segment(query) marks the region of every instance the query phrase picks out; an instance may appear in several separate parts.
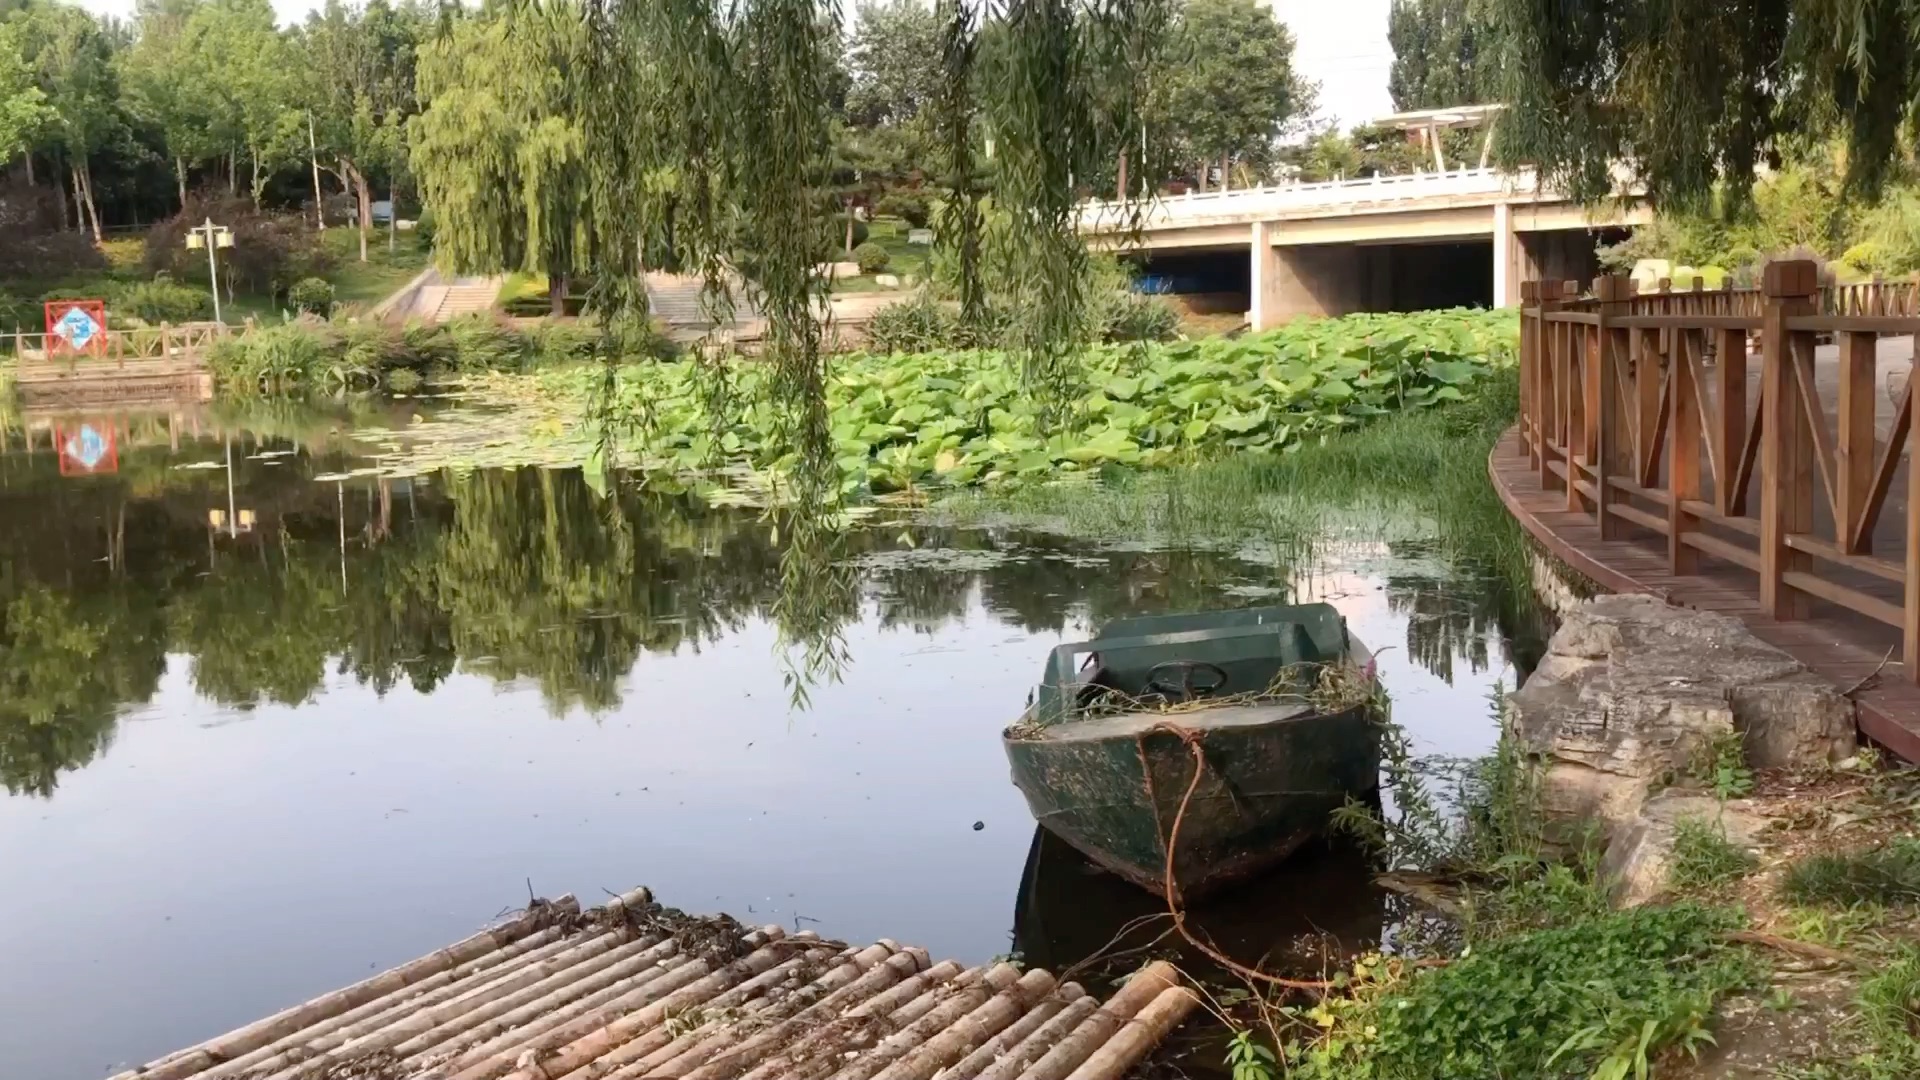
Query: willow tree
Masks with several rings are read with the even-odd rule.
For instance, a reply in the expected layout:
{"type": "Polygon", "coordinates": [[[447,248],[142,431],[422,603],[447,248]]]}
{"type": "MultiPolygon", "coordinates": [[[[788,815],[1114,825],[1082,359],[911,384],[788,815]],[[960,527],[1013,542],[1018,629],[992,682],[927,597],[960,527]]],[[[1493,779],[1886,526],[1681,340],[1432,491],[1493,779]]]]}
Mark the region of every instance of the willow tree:
{"type": "Polygon", "coordinates": [[[435,252],[444,267],[454,272],[494,274],[523,271],[546,274],[554,314],[562,314],[570,275],[588,268],[584,238],[591,225],[587,142],[578,98],[591,90],[577,82],[587,40],[580,5],[563,1],[545,6],[527,5],[496,17],[455,19],[445,35],[420,50],[416,88],[423,110],[411,123],[411,168],[420,185],[423,201],[435,212],[435,252]]]}
{"type": "MultiPolygon", "coordinates": [[[[437,253],[454,270],[499,270],[536,257],[594,275],[589,305],[615,327],[646,314],[643,274],[664,235],[673,262],[704,275],[716,308],[743,290],[767,319],[762,350],[775,376],[766,385],[784,445],[783,586],[777,617],[785,642],[804,647],[808,672],[836,667],[852,583],[834,555],[835,536],[823,511],[839,499],[820,322],[829,281],[820,266],[837,224],[831,189],[831,129],[839,97],[840,3],[824,0],[524,0],[476,20],[455,23],[449,40],[427,47],[420,63],[423,115],[415,123],[413,166],[437,221],[437,253]]],[[[942,241],[978,246],[979,173],[972,149],[990,131],[997,147],[995,200],[1011,221],[1025,369],[1056,400],[1073,377],[1073,349],[1083,340],[1085,247],[1075,231],[1079,185],[1098,177],[1134,145],[1144,72],[1131,63],[1165,22],[1169,0],[994,0],[981,11],[964,1],[943,4],[943,84],[934,96],[949,192],[962,224],[942,241]],[[975,72],[976,40],[993,36],[991,71],[975,72]]],[[[714,364],[709,382],[724,390],[728,370],[714,364]]]]}
{"type": "Polygon", "coordinates": [[[1494,0],[1497,33],[1507,50],[1503,67],[1511,112],[1499,129],[1502,158],[1535,162],[1576,195],[1597,199],[1612,190],[1615,163],[1631,168],[1656,201],[1700,205],[1719,187],[1733,208],[1744,206],[1753,187],[1755,164],[1777,158],[1800,140],[1833,132],[1846,136],[1849,182],[1855,191],[1874,192],[1904,155],[1902,144],[1920,133],[1920,55],[1914,48],[1913,28],[1920,23],[1920,4],[1912,0],[1618,0],[1576,5],[1553,0],[1494,0]]]}

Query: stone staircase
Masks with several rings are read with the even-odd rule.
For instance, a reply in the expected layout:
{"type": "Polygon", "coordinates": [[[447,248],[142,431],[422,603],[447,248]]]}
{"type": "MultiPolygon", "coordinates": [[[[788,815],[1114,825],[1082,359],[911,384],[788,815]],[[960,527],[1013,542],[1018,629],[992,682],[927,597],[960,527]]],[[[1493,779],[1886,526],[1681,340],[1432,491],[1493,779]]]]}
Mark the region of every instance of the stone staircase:
{"type": "Polygon", "coordinates": [[[498,278],[461,278],[451,285],[441,287],[437,305],[427,317],[433,322],[443,323],[462,316],[487,313],[492,309],[500,291],[502,281],[498,278]]]}
{"type": "Polygon", "coordinates": [[[443,323],[462,316],[487,313],[493,309],[504,280],[498,277],[464,277],[448,282],[433,271],[428,271],[376,308],[375,317],[404,321],[443,323]]]}

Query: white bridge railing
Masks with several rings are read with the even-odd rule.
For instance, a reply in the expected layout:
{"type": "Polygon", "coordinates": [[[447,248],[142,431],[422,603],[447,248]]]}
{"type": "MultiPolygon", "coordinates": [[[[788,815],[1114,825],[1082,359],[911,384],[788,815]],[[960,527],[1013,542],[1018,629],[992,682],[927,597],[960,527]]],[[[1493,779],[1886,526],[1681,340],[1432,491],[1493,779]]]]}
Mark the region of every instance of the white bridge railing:
{"type": "MultiPolygon", "coordinates": [[[[1147,209],[1142,223],[1148,228],[1178,227],[1222,219],[1242,219],[1321,209],[1336,212],[1440,198],[1483,199],[1489,203],[1511,199],[1532,200],[1540,195],[1535,171],[1508,172],[1494,168],[1464,168],[1456,171],[1383,176],[1315,183],[1271,185],[1252,188],[1157,197],[1147,209]]],[[[1094,229],[1124,221],[1128,212],[1126,205],[1107,201],[1089,201],[1080,207],[1080,227],[1094,229]]]]}

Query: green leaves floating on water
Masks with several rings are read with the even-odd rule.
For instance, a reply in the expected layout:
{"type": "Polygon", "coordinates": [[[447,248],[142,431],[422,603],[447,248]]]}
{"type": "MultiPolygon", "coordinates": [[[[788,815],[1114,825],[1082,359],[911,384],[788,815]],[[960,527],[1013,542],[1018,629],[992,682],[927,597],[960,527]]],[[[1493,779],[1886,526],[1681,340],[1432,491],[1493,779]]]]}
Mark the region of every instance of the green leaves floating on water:
{"type": "MultiPolygon", "coordinates": [[[[1271,452],[1396,411],[1466,398],[1492,371],[1513,364],[1515,327],[1510,313],[1450,311],[1306,321],[1260,335],[1128,348],[1098,348],[1085,354],[1082,391],[1066,403],[1062,422],[1050,425],[1013,355],[996,351],[848,357],[837,361],[826,387],[832,448],[841,498],[926,487],[1041,480],[1110,466],[1153,466],[1185,453],[1271,452]]],[[[763,475],[784,475],[795,464],[764,392],[766,369],[748,365],[737,370],[745,406],[716,423],[691,363],[664,363],[624,369],[613,392],[613,412],[652,418],[622,456],[656,472],[699,473],[727,464],[763,475]]],[[[583,375],[549,375],[548,388],[584,398],[583,375]]]]}

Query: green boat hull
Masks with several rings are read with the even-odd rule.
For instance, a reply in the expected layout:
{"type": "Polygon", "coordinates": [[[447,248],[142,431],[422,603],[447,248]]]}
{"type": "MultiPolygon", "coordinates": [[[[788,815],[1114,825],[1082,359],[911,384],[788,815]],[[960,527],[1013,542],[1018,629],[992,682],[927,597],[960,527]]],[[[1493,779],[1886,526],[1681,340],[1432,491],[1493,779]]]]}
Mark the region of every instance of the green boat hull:
{"type": "Polygon", "coordinates": [[[1362,799],[1379,786],[1379,719],[1370,703],[1325,713],[1287,705],[1245,705],[1061,725],[1036,738],[1030,725],[1016,725],[1003,738],[1013,777],[1038,823],[1106,869],[1156,894],[1167,891],[1167,847],[1177,816],[1180,825],[1172,863],[1175,893],[1188,902],[1268,869],[1329,828],[1330,814],[1351,799],[1362,799]],[[1174,722],[1194,736],[1205,763],[1194,786],[1195,758],[1187,740],[1155,725],[1174,722]]]}

